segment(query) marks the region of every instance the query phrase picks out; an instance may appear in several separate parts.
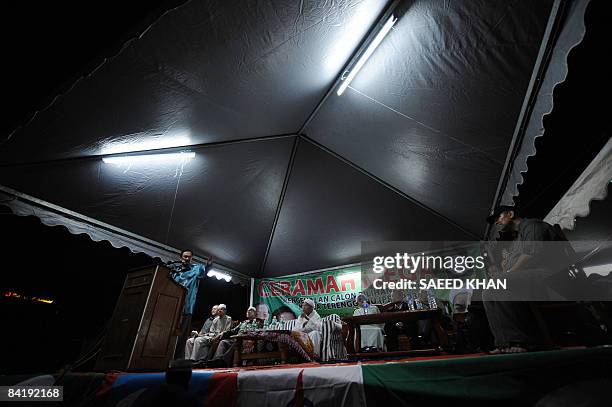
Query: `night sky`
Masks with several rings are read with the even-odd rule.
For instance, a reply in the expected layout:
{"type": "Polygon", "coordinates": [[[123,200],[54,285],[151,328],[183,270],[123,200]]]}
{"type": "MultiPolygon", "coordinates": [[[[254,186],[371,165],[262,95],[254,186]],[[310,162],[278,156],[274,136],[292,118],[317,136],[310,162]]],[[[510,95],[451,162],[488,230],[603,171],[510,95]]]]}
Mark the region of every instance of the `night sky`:
{"type": "MultiPolygon", "coordinates": [[[[35,372],[54,371],[75,360],[94,340],[111,316],[126,273],[129,269],[154,263],[147,255],[131,253],[127,248],[116,249],[106,242],[94,242],[84,235],[71,235],[65,228],[44,226],[36,217],[15,217],[6,208],[0,207],[0,229],[3,236],[1,290],[14,289],[25,294],[52,297],[55,304],[38,304],[0,299],[3,336],[0,358],[3,362],[0,373],[35,372]]],[[[3,91],[5,104],[1,132],[8,135],[15,127],[28,121],[35,111],[49,104],[57,94],[65,92],[77,78],[90,72],[106,58],[117,53],[125,42],[140,33],[166,11],[186,1],[113,1],[96,3],[71,1],[38,3],[14,2],[3,5],[2,43],[4,80],[3,91]]],[[[608,10],[603,11],[604,1],[593,1],[587,13],[587,38],[569,57],[569,79],[555,90],[555,111],[545,119],[546,135],[537,141],[538,155],[529,159],[529,171],[520,190],[520,202],[528,216],[544,217],[610,137],[609,103],[600,101],[610,96],[609,64],[601,58],[603,50],[610,50],[604,21],[609,21],[608,10]]],[[[212,303],[227,302],[230,315],[241,319],[247,304],[248,288],[207,278],[200,291],[195,317],[197,325],[212,303]]]]}

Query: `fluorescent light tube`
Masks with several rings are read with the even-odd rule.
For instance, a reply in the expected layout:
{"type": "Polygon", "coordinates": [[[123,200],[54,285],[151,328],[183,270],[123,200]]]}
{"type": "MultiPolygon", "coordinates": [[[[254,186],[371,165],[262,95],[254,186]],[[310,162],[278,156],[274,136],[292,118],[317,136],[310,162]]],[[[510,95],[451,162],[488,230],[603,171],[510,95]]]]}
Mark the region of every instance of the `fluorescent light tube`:
{"type": "Polygon", "coordinates": [[[351,70],[348,76],[342,80],[342,82],[337,91],[338,96],[342,95],[343,93],[360,70],[368,59],[379,45],[391,29],[397,20],[392,14],[385,24],[368,47],[364,53],[363,53],[358,61],[351,70]]]}
{"type": "Polygon", "coordinates": [[[182,134],[180,135],[165,135],[162,137],[127,137],[123,139],[105,143],[102,147],[101,152],[102,155],[109,155],[135,153],[135,152],[142,151],[156,150],[168,148],[185,147],[191,145],[192,141],[188,135],[182,134]]]}
{"type": "Polygon", "coordinates": [[[187,161],[195,157],[195,152],[179,152],[177,153],[161,153],[138,155],[126,155],[106,157],[102,159],[104,163],[113,164],[132,164],[159,161],[187,161]]]}

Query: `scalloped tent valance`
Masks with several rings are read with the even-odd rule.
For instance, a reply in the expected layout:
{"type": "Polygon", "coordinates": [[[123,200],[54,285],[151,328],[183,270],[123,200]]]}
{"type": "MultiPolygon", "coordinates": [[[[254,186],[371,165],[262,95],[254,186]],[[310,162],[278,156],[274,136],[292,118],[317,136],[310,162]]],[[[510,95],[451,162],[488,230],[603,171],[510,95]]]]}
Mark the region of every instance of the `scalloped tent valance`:
{"type": "Polygon", "coordinates": [[[609,186],[612,181],[612,141],[610,139],[589,165],[544,219],[551,224],[558,224],[565,229],[574,229],[574,224],[577,217],[585,217],[589,215],[591,202],[594,200],[602,200],[606,198],[609,186]]]}
{"type": "Polygon", "coordinates": [[[544,117],[552,112],[554,107],[554,89],[566,80],[568,73],[567,58],[572,49],[583,41],[586,30],[584,19],[589,1],[576,1],[565,4],[567,8],[563,13],[562,22],[557,27],[551,25],[550,29],[557,31],[555,46],[548,50],[542,50],[541,57],[549,60],[542,68],[540,83],[534,89],[531,101],[527,100],[524,106],[524,117],[517,122],[516,136],[519,141],[514,148],[516,156],[511,157],[512,166],[508,174],[508,180],[500,200],[501,205],[514,205],[514,198],[519,194],[518,187],[523,181],[523,174],[528,171],[527,162],[529,157],[536,155],[535,143],[537,138],[545,134],[544,117]]]}

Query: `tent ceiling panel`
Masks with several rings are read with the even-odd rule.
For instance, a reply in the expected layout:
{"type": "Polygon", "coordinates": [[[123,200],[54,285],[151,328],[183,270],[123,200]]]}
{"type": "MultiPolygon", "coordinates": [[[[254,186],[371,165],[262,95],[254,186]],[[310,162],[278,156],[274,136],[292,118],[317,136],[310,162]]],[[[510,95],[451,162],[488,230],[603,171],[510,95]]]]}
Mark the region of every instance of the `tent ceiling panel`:
{"type": "Polygon", "coordinates": [[[452,219],[474,233],[479,234],[483,228],[483,214],[487,214],[497,183],[501,166],[482,153],[433,130],[408,123],[393,112],[349,91],[340,98],[328,101],[325,110],[319,113],[316,121],[329,124],[329,129],[319,128],[307,133],[317,141],[404,192],[412,198],[452,219]],[[342,125],[334,127],[335,120],[342,125]]]}
{"type": "Polygon", "coordinates": [[[278,276],[352,263],[360,260],[361,241],[402,240],[472,240],[472,237],[462,232],[442,218],[415,204],[354,168],[329,154],[306,140],[300,140],[293,167],[264,271],[264,276],[278,276]]]}
{"type": "Polygon", "coordinates": [[[332,93],[303,133],[421,202],[475,232],[482,232],[482,216],[488,212],[516,125],[549,15],[552,1],[524,2],[489,1],[484,2],[401,2],[395,14],[400,19],[342,97],[332,93]]]}
{"type": "Polygon", "coordinates": [[[28,162],[139,149],[217,142],[297,132],[338,75],[347,61],[385,6],[386,0],[343,0],[330,2],[285,0],[279,1],[219,1],[191,1],[167,13],[138,39],[128,43],[121,53],[101,65],[95,72],[76,83],[72,89],[35,117],[28,125],[14,133],[0,148],[0,162],[28,162]]]}
{"type": "Polygon", "coordinates": [[[289,138],[279,141],[261,141],[231,146],[222,146],[204,149],[203,161],[184,173],[180,183],[185,184],[179,188],[168,243],[175,247],[192,247],[201,252],[212,255],[226,265],[253,277],[259,271],[272,227],[295,138],[289,138]]]}
{"type": "Polygon", "coordinates": [[[98,220],[176,248],[190,247],[198,254],[213,255],[220,263],[239,271],[251,274],[259,270],[273,222],[295,137],[278,140],[239,143],[229,146],[217,146],[194,149],[195,157],[182,165],[175,161],[122,165],[108,164],[99,159],[72,160],[58,163],[5,167],[0,176],[1,184],[98,220]]]}

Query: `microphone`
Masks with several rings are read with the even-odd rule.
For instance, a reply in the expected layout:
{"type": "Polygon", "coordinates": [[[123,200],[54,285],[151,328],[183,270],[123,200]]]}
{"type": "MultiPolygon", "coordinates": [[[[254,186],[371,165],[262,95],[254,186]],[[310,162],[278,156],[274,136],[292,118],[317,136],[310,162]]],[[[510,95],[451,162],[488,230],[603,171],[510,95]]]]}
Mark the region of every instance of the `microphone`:
{"type": "Polygon", "coordinates": [[[176,267],[175,266],[182,263],[182,261],[178,260],[180,261],[169,261],[165,263],[165,265],[169,270],[170,273],[174,273],[176,271],[176,267]]]}

